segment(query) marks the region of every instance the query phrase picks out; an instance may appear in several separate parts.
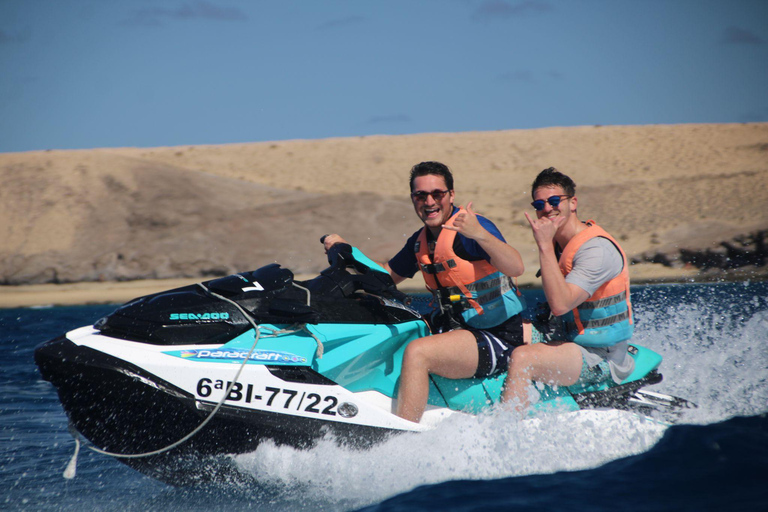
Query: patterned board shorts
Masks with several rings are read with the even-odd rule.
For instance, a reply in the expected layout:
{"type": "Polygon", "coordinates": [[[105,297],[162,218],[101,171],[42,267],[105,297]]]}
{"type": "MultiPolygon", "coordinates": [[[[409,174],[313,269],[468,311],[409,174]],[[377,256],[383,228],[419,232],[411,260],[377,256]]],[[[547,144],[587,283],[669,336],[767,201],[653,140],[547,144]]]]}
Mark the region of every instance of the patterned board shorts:
{"type": "MultiPolygon", "coordinates": [[[[608,361],[602,360],[599,364],[589,367],[582,349],[582,369],[577,384],[594,384],[606,381],[612,379],[610,368],[608,361]]],[[[533,326],[531,344],[547,342],[543,333],[534,327],[533,326]]]]}

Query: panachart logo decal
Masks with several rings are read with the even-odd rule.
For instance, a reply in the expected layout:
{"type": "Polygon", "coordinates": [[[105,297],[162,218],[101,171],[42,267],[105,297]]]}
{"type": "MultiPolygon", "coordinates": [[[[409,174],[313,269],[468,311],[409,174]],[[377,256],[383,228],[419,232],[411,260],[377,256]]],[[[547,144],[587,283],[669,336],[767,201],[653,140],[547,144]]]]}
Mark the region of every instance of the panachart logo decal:
{"type": "MultiPolygon", "coordinates": [[[[198,350],[185,350],[164,352],[165,354],[189,360],[199,361],[230,362],[242,363],[244,359],[248,356],[248,350],[231,349],[218,349],[214,350],[206,349],[198,350]]],[[[306,358],[292,353],[278,351],[262,350],[254,350],[249,359],[249,363],[290,364],[300,364],[308,362],[306,358]]]]}

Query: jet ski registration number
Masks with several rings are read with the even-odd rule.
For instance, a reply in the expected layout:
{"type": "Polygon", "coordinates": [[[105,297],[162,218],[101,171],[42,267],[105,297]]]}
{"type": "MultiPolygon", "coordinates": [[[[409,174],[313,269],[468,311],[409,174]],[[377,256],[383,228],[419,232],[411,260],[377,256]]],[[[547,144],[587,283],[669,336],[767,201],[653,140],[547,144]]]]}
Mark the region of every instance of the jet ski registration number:
{"type": "MultiPolygon", "coordinates": [[[[227,397],[226,402],[237,402],[252,403],[261,402],[268,407],[293,410],[335,416],[338,399],[330,395],[322,396],[316,393],[301,392],[285,388],[265,387],[263,393],[257,394],[254,384],[244,384],[240,382],[235,382],[227,397]]],[[[204,399],[211,396],[214,389],[226,390],[232,383],[219,380],[214,381],[208,378],[201,378],[197,384],[197,395],[204,399]]]]}

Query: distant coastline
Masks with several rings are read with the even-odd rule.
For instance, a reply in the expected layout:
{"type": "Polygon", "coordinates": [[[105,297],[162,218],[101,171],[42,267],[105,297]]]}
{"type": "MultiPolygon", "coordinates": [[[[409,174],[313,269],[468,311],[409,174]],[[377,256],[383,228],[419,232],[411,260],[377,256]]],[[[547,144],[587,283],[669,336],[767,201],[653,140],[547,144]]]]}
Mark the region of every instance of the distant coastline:
{"type": "MultiPolygon", "coordinates": [[[[323,233],[337,232],[377,261],[386,260],[399,250],[408,236],[420,227],[408,198],[407,173],[413,164],[426,160],[444,161],[455,172],[457,204],[473,203],[477,211],[494,221],[510,244],[520,251],[526,267],[520,286],[536,286],[537,255],[524,213],[530,210],[530,184],[537,171],[553,165],[576,179],[580,219],[594,219],[620,241],[633,264],[629,272],[634,283],[764,279],[768,272],[764,239],[768,231],[768,211],[760,191],[768,190],[768,123],[627,126],[591,126],[526,130],[359,137],[162,148],[128,148],[0,153],[0,306],[121,302],[145,293],[169,288],[167,280],[200,281],[277,262],[303,276],[313,276],[328,264],[318,240],[323,233]]],[[[418,283],[407,289],[422,290],[418,283]]]]}
{"type": "MultiPolygon", "coordinates": [[[[85,282],[77,283],[0,286],[0,309],[15,308],[112,304],[121,304],[138,297],[208,280],[209,278],[201,278],[142,280],[119,282],[85,282]]],[[[768,279],[767,273],[757,273],[750,269],[732,272],[703,273],[693,269],[687,269],[683,272],[676,269],[665,269],[659,265],[644,264],[631,266],[632,285],[710,283],[760,281],[768,279]]],[[[404,282],[397,288],[406,293],[427,293],[423,281],[418,278],[404,282]]],[[[519,279],[518,284],[522,289],[540,288],[540,281],[536,279],[519,279]]],[[[297,275],[296,280],[304,280],[313,277],[309,275],[297,275]]]]}

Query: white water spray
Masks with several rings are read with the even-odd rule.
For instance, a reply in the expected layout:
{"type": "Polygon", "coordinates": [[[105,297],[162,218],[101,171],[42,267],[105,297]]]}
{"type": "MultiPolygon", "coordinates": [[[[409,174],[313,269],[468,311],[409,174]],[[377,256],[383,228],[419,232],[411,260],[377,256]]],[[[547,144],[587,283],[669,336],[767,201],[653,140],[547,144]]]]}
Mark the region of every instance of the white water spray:
{"type": "MultiPolygon", "coordinates": [[[[301,450],[265,443],[252,453],[234,457],[240,470],[267,485],[273,485],[322,502],[363,506],[409,490],[420,485],[459,479],[487,479],[588,469],[616,459],[648,451],[661,437],[667,427],[628,413],[616,413],[546,415],[521,422],[505,411],[495,410],[477,417],[453,416],[433,430],[425,433],[400,435],[364,451],[341,447],[332,439],[323,439],[311,450],[301,450]]],[[[768,298],[751,294],[726,300],[700,295],[688,297],[684,289],[664,288],[645,290],[644,305],[636,309],[637,328],[634,341],[662,354],[664,381],[651,390],[680,396],[697,403],[700,407],[686,412],[680,421],[693,424],[715,423],[737,415],[750,415],[768,411],[768,352],[765,348],[768,329],[768,298]],[[750,303],[744,315],[741,300],[750,303]]]]}

